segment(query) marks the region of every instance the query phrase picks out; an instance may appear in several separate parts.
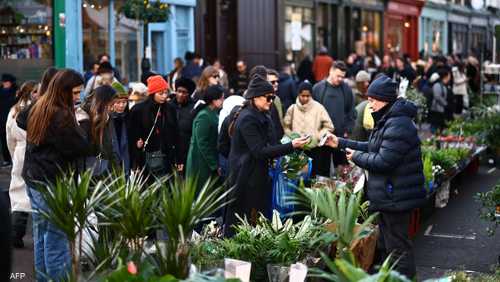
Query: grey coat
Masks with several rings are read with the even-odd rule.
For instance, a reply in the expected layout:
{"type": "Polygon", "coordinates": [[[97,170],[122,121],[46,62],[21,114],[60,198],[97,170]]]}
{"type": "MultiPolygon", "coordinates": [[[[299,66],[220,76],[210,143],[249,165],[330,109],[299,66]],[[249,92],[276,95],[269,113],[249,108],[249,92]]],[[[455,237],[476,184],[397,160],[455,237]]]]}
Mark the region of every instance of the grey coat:
{"type": "Polygon", "coordinates": [[[447,88],[439,81],[434,84],[432,88],[433,94],[433,98],[430,111],[431,110],[433,112],[444,113],[447,105],[447,88]]]}

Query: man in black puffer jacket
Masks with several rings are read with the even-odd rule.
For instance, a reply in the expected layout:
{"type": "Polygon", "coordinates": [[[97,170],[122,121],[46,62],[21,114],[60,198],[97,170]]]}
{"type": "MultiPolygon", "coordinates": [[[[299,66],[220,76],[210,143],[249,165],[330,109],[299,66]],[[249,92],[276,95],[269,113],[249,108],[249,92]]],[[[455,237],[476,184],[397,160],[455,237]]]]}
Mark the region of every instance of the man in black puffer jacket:
{"type": "Polygon", "coordinates": [[[402,98],[398,99],[396,95],[398,84],[386,76],[381,74],[368,88],[369,105],[373,112],[375,126],[368,142],[358,142],[341,138],[331,135],[327,144],[332,147],[346,148],[347,158],[367,171],[367,195],[370,202],[369,210],[381,212],[379,213],[379,225],[381,233],[378,243],[384,257],[392,253],[395,259],[401,258],[396,267],[398,271],[411,279],[416,275],[412,243],[408,236],[408,230],[411,211],[424,203],[426,195],[424,188],[423,164],[421,158],[420,140],[413,120],[417,112],[416,105],[402,98]]]}

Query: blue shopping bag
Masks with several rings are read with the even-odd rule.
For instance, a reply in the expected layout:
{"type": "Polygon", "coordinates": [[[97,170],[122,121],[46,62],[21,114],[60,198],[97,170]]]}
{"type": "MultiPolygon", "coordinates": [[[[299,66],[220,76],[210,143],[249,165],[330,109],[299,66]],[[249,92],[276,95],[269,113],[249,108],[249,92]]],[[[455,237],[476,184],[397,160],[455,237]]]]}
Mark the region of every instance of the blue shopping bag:
{"type": "Polygon", "coordinates": [[[290,197],[294,195],[299,184],[301,179],[306,181],[310,178],[312,169],[312,161],[310,158],[308,161],[308,171],[306,174],[302,174],[298,179],[288,179],[282,169],[281,162],[281,157],[276,162],[275,166],[270,168],[270,174],[272,178],[273,185],[272,206],[272,210],[277,210],[282,218],[291,213],[295,211],[294,205],[290,203],[290,197]]]}

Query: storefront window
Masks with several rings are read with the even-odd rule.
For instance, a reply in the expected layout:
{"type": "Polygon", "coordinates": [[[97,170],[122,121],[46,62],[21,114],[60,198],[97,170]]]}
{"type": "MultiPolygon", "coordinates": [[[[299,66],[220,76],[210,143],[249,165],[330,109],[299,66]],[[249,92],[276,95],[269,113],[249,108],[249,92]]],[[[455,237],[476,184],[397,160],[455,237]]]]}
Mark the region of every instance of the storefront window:
{"type": "Polygon", "coordinates": [[[402,43],[403,45],[403,35],[404,21],[403,19],[395,18],[389,18],[388,21],[386,32],[386,43],[385,41],[386,46],[385,46],[387,51],[392,52],[398,52],[403,49],[402,43]]]}
{"type": "Polygon", "coordinates": [[[30,79],[39,79],[40,74],[49,66],[53,64],[53,53],[52,0],[19,0],[17,1],[0,1],[0,73],[8,72],[16,76],[21,80],[30,79]],[[8,63],[3,60],[9,60],[8,63]]]}
{"type": "Polygon", "coordinates": [[[114,44],[115,54],[115,60],[114,67],[119,71],[123,84],[132,81],[137,81],[140,63],[137,58],[139,50],[137,42],[138,37],[142,40],[141,34],[138,35],[139,25],[137,21],[129,19],[121,15],[116,15],[126,0],[117,0],[113,1],[114,5],[115,24],[114,29],[114,42],[109,42],[109,0],[96,0],[92,1],[83,1],[82,13],[83,27],[83,43],[84,65],[86,69],[90,68],[100,54],[109,53],[110,48],[110,44],[114,44]]]}
{"type": "MultiPolygon", "coordinates": [[[[132,81],[139,81],[140,54],[139,56],[140,51],[137,39],[143,40],[139,28],[140,26],[138,21],[133,20],[126,18],[122,15],[120,15],[115,22],[115,63],[116,67],[120,72],[122,78],[122,82],[125,83],[132,81]]],[[[115,0],[114,8],[116,13],[120,10],[125,1],[126,0],[115,0]]]]}
{"type": "Polygon", "coordinates": [[[355,40],[360,41],[366,50],[373,49],[374,51],[380,49],[381,35],[381,24],[382,26],[381,16],[380,12],[362,10],[361,15],[361,24],[360,37],[355,40]]]}
{"type": "Polygon", "coordinates": [[[314,23],[313,12],[311,8],[295,6],[287,6],[285,9],[285,37],[286,61],[298,64],[300,59],[300,54],[313,50],[314,45],[313,42],[313,37],[314,23]]]}
{"type": "MultiPolygon", "coordinates": [[[[332,50],[332,40],[333,32],[330,32],[332,19],[332,13],[330,4],[320,3],[318,9],[316,9],[316,42],[315,46],[317,50],[323,46],[324,46],[331,50],[332,50]]],[[[307,50],[313,53],[316,50],[307,50]]]]}
{"type": "Polygon", "coordinates": [[[486,29],[482,27],[474,26],[472,27],[471,36],[471,44],[470,42],[471,51],[476,53],[476,55],[479,55],[479,53],[482,49],[486,47],[487,46],[484,46],[486,42],[486,29]]]}
{"type": "Polygon", "coordinates": [[[444,22],[426,18],[424,20],[424,51],[427,53],[434,54],[442,52],[443,48],[444,40],[443,34],[444,30],[444,22]]]}
{"type": "Polygon", "coordinates": [[[466,48],[468,27],[466,25],[458,24],[453,24],[451,25],[452,41],[452,49],[454,53],[460,54],[464,54],[467,52],[466,48]]]}
{"type": "Polygon", "coordinates": [[[83,52],[84,66],[87,70],[91,68],[93,63],[95,62],[100,54],[107,53],[109,49],[108,18],[109,0],[103,0],[101,1],[83,1],[82,14],[83,36],[83,52]]]}

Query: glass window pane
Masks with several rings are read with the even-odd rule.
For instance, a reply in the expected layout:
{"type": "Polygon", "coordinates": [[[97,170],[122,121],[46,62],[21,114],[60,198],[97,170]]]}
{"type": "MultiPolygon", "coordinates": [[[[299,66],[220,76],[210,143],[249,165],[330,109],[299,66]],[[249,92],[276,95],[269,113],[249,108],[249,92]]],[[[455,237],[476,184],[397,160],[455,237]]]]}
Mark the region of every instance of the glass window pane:
{"type": "Polygon", "coordinates": [[[0,58],[5,59],[53,59],[52,34],[52,0],[41,1],[27,0],[0,2],[0,58]]]}
{"type": "MultiPolygon", "coordinates": [[[[138,61],[140,51],[137,40],[143,40],[139,32],[139,22],[137,21],[126,18],[120,14],[115,22],[115,64],[121,75],[122,81],[124,83],[131,82],[139,80],[139,73],[140,61],[138,61]]],[[[115,12],[119,11],[125,2],[125,0],[115,0],[115,12]]]]}
{"type": "Polygon", "coordinates": [[[87,70],[91,68],[93,63],[96,61],[98,56],[109,51],[108,19],[109,0],[104,0],[97,4],[84,3],[82,9],[83,42],[83,50],[84,68],[87,70]]]}

